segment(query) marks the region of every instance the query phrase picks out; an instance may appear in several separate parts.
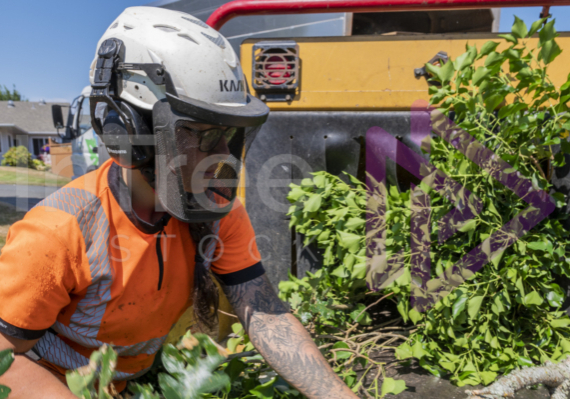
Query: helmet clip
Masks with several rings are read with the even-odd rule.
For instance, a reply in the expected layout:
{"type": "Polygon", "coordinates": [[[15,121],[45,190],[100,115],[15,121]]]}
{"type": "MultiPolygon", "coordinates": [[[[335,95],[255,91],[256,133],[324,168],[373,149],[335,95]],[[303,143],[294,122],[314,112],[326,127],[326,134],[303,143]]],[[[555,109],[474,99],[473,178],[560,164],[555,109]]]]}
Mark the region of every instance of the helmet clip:
{"type": "MultiPolygon", "coordinates": [[[[122,118],[129,134],[134,134],[134,130],[131,119],[124,113],[110,95],[115,93],[116,75],[114,72],[120,58],[120,54],[123,49],[123,42],[115,38],[111,38],[104,41],[101,45],[98,51],[98,56],[94,78],[94,82],[92,85],[92,92],[90,98],[91,115],[95,115],[95,110],[97,103],[105,103],[122,118]]],[[[92,121],[93,128],[98,135],[102,136],[102,121],[95,117],[92,121]]]]}
{"type": "Polygon", "coordinates": [[[159,85],[164,85],[166,80],[165,68],[161,64],[155,63],[126,63],[120,62],[118,65],[117,70],[140,70],[144,71],[154,84],[159,85]]]}

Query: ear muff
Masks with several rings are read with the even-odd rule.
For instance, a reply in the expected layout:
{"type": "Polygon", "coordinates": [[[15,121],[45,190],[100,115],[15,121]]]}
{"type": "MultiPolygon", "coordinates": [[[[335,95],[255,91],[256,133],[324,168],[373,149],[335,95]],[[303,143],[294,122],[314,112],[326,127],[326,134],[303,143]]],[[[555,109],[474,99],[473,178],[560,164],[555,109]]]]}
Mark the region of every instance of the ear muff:
{"type": "Polygon", "coordinates": [[[154,158],[154,137],[146,123],[137,110],[125,102],[117,102],[118,107],[131,122],[133,134],[129,134],[124,119],[115,111],[110,109],[105,117],[103,122],[101,138],[104,143],[111,158],[122,167],[130,169],[143,167],[149,164],[154,158]]]}

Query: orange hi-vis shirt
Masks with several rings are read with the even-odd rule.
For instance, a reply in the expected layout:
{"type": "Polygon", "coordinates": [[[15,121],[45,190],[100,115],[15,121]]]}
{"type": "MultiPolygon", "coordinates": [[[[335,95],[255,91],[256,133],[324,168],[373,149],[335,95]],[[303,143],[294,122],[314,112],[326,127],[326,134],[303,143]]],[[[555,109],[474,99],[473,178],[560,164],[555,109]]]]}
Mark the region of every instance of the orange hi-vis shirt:
{"type": "MultiPolygon", "coordinates": [[[[97,170],[73,181],[42,201],[10,228],[5,246],[0,257],[0,332],[13,337],[30,340],[41,338],[33,349],[50,367],[62,373],[88,364],[90,353],[105,343],[111,344],[118,353],[116,380],[127,380],[144,374],[151,366],[155,356],[172,327],[191,304],[196,247],[190,235],[189,225],[165,216],[156,226],[145,224],[131,211],[127,187],[121,178],[121,168],[110,160],[97,170]]],[[[239,284],[260,276],[264,273],[250,220],[243,206],[237,201],[229,214],[213,225],[218,239],[211,268],[226,285],[239,284]]]]}

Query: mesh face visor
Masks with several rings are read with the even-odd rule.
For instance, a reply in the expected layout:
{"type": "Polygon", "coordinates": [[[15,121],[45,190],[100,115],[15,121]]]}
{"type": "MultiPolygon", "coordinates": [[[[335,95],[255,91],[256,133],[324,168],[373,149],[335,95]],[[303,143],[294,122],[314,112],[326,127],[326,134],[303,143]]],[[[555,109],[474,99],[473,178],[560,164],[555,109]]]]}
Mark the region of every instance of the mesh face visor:
{"type": "Polygon", "coordinates": [[[153,111],[154,128],[156,140],[156,153],[155,160],[157,180],[155,186],[160,202],[164,209],[176,218],[187,223],[209,222],[220,219],[230,211],[237,194],[240,180],[240,174],[246,152],[261,126],[241,127],[212,125],[207,121],[190,117],[172,109],[169,103],[164,100],[155,104],[153,111]]]}

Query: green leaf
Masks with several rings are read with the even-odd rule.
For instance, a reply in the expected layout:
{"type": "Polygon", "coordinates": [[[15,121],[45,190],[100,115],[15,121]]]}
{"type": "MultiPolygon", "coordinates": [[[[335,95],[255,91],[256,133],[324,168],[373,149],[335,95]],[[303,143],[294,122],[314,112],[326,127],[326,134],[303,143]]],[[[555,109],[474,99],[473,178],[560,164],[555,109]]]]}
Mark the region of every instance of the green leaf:
{"type": "Polygon", "coordinates": [[[569,326],[570,324],[570,320],[568,317],[564,317],[566,318],[552,320],[550,323],[550,325],[554,328],[564,328],[569,326]]]}
{"type": "Polygon", "coordinates": [[[489,55],[486,59],[484,65],[486,67],[492,67],[501,64],[505,61],[505,55],[494,52],[493,52],[489,54],[489,55]]]}
{"type": "Polygon", "coordinates": [[[455,70],[460,71],[469,66],[472,65],[475,59],[477,54],[476,52],[476,48],[474,46],[469,48],[469,50],[458,57],[456,59],[454,62],[455,70]]]}
{"type": "Polygon", "coordinates": [[[414,325],[416,324],[423,319],[423,317],[421,313],[419,312],[414,308],[412,308],[409,312],[409,316],[410,320],[414,323],[414,325]]]}
{"type": "Polygon", "coordinates": [[[291,305],[293,309],[297,309],[303,302],[303,298],[302,297],[299,293],[296,292],[292,294],[289,300],[289,302],[291,305]]]}
{"type": "MultiPolygon", "coordinates": [[[[289,292],[294,291],[298,289],[299,285],[297,282],[291,281],[281,281],[278,286],[280,291],[283,292],[289,292]]],[[[237,334],[238,333],[234,331],[234,333],[236,333],[237,334]]],[[[233,330],[233,325],[232,328],[233,330]]]]}
{"type": "Polygon", "coordinates": [[[242,323],[233,323],[231,327],[233,333],[236,334],[241,334],[243,331],[243,326],[240,324],[242,323]]]}
{"type": "Polygon", "coordinates": [[[250,391],[251,394],[260,399],[269,399],[273,398],[274,394],[274,390],[273,386],[276,380],[277,380],[277,376],[269,381],[263,384],[259,385],[252,389],[250,391]]]}
{"type": "Polygon", "coordinates": [[[539,47],[545,45],[543,44],[554,39],[557,35],[554,25],[555,20],[550,20],[552,21],[547,22],[541,30],[540,29],[539,36],[539,47]]]}
{"type": "Polygon", "coordinates": [[[503,101],[505,97],[503,94],[496,93],[491,95],[485,99],[485,107],[486,109],[489,113],[494,111],[503,101]]]}
{"type": "Polygon", "coordinates": [[[98,370],[99,374],[99,397],[102,398],[106,395],[105,389],[112,381],[113,377],[115,374],[115,367],[117,360],[117,353],[110,346],[106,345],[101,349],[102,355],[100,370],[98,370]]]}
{"type": "Polygon", "coordinates": [[[519,356],[517,360],[518,364],[522,367],[530,367],[534,366],[534,364],[531,359],[527,358],[529,357],[519,356]]]}
{"type": "Polygon", "coordinates": [[[511,31],[513,35],[514,36],[520,39],[524,38],[527,36],[528,32],[527,27],[523,20],[522,20],[516,16],[515,17],[515,21],[512,27],[511,31]]]}
{"type": "Polygon", "coordinates": [[[540,55],[544,63],[547,64],[551,63],[557,56],[561,54],[561,50],[557,43],[553,40],[549,40],[543,44],[541,48],[540,55]]]}
{"type": "Polygon", "coordinates": [[[363,304],[358,304],[355,310],[353,310],[350,314],[351,317],[353,321],[357,322],[362,325],[370,325],[371,321],[372,321],[368,312],[363,310],[367,307],[363,304]]]}
{"type": "Polygon", "coordinates": [[[354,265],[351,277],[358,280],[362,279],[366,276],[367,266],[366,262],[362,262],[354,265]]]}
{"type": "Polygon", "coordinates": [[[0,385],[0,399],[4,399],[8,398],[11,391],[11,389],[3,385],[0,385]]]}
{"type": "Polygon", "coordinates": [[[488,385],[495,381],[495,380],[497,377],[497,373],[490,371],[483,371],[485,372],[480,372],[479,374],[481,378],[483,385],[488,385]]]}
{"type": "Polygon", "coordinates": [[[516,37],[511,34],[500,34],[496,36],[503,38],[509,42],[511,42],[515,44],[518,44],[518,41],[516,37]]]}
{"type": "Polygon", "coordinates": [[[475,296],[468,300],[468,305],[467,303],[469,317],[473,320],[474,319],[478,318],[482,302],[484,298],[484,296],[475,296]]]}
{"type": "Polygon", "coordinates": [[[341,264],[331,272],[331,275],[336,276],[341,278],[345,278],[350,276],[350,274],[345,266],[341,264]]]}
{"type": "Polygon", "coordinates": [[[430,63],[426,63],[425,65],[426,71],[434,76],[439,80],[441,81],[442,80],[440,74],[441,76],[441,67],[434,65],[430,63]]]}
{"type": "Polygon", "coordinates": [[[345,223],[344,227],[347,229],[351,230],[355,230],[365,225],[366,221],[364,219],[356,217],[352,217],[345,223]]]}
{"type": "Polygon", "coordinates": [[[317,188],[324,188],[326,183],[326,176],[324,175],[318,175],[313,178],[313,182],[314,182],[317,188]]]}
{"type": "Polygon", "coordinates": [[[454,372],[456,368],[456,364],[448,361],[443,358],[441,358],[438,362],[438,364],[442,366],[445,369],[452,373],[454,372]]]}
{"type": "Polygon", "coordinates": [[[534,242],[529,242],[527,245],[527,247],[531,249],[536,250],[546,251],[547,249],[547,243],[546,243],[542,241],[536,241],[534,242]]]}
{"type": "Polygon", "coordinates": [[[390,393],[391,394],[396,395],[402,392],[406,389],[406,385],[404,380],[395,380],[391,378],[387,377],[383,380],[381,392],[382,397],[390,393]]]}
{"type": "Polygon", "coordinates": [[[533,23],[528,33],[528,37],[530,37],[536,33],[542,26],[546,20],[548,18],[541,18],[533,23]]]}
{"type": "Polygon", "coordinates": [[[478,86],[484,78],[488,75],[490,71],[487,68],[483,67],[478,67],[473,76],[473,85],[478,86]]]}
{"type": "Polygon", "coordinates": [[[14,360],[14,354],[12,349],[5,349],[7,350],[0,351],[0,376],[4,374],[9,368],[13,362],[14,360]]]}
{"type": "Polygon", "coordinates": [[[333,349],[339,349],[339,351],[336,351],[336,358],[339,359],[346,359],[352,356],[353,354],[352,352],[346,351],[341,350],[344,349],[350,349],[348,345],[344,342],[340,341],[338,342],[337,342],[333,345],[333,349]]]}
{"type": "Polygon", "coordinates": [[[424,357],[427,353],[423,348],[421,342],[417,340],[416,341],[412,347],[412,353],[414,357],[420,359],[424,357]]]}
{"type": "Polygon", "coordinates": [[[294,188],[288,193],[287,198],[289,201],[293,203],[303,196],[307,194],[307,192],[300,187],[298,187],[298,186],[294,188]]]}
{"type": "Polygon", "coordinates": [[[440,69],[440,73],[439,77],[440,77],[442,83],[444,83],[448,82],[453,78],[455,70],[453,63],[448,61],[448,62],[443,65],[440,69]]]}
{"type": "Polygon", "coordinates": [[[339,244],[343,247],[347,249],[352,253],[356,253],[360,250],[361,243],[362,236],[342,231],[338,231],[339,237],[339,244]]]}
{"type": "MultiPolygon", "coordinates": [[[[546,295],[546,298],[550,305],[550,306],[558,308],[558,307],[562,306],[564,300],[564,296],[562,292],[557,292],[553,287],[552,290],[548,291],[546,295]]],[[[550,285],[553,286],[558,286],[555,284],[550,285]]]]}
{"type": "Polygon", "coordinates": [[[233,354],[234,352],[235,354],[237,345],[239,345],[243,340],[243,338],[241,337],[235,337],[237,338],[232,338],[228,339],[227,346],[227,347],[233,354]]]}
{"type": "Polygon", "coordinates": [[[527,109],[528,105],[524,103],[517,103],[513,104],[510,104],[500,109],[498,117],[501,119],[505,118],[513,114],[527,109]]]}
{"type": "Polygon", "coordinates": [[[66,382],[68,387],[74,395],[82,398],[85,391],[90,392],[89,386],[92,390],[97,376],[95,369],[93,372],[87,373],[83,375],[76,371],[70,371],[66,373],[66,382]]]}
{"type": "Polygon", "coordinates": [[[467,232],[475,229],[477,225],[477,221],[473,219],[471,220],[470,220],[461,226],[458,230],[461,232],[467,232]]]}
{"type": "Polygon", "coordinates": [[[429,361],[424,358],[420,360],[420,366],[435,376],[440,378],[445,374],[441,368],[439,366],[431,364],[429,361]]]}
{"type": "Polygon", "coordinates": [[[521,296],[524,297],[525,295],[524,285],[522,280],[523,279],[519,277],[519,278],[515,284],[519,291],[521,296]]]}
{"type": "Polygon", "coordinates": [[[228,376],[232,382],[238,379],[238,378],[242,372],[247,366],[244,362],[237,358],[235,358],[230,361],[228,365],[224,370],[224,371],[228,376]]]}
{"type": "Polygon", "coordinates": [[[397,358],[401,360],[409,358],[413,356],[412,349],[409,345],[408,343],[403,343],[396,349],[395,353],[397,358]]]}
{"type": "Polygon", "coordinates": [[[460,291],[460,294],[453,304],[452,307],[452,316],[455,320],[465,309],[465,308],[468,298],[466,294],[460,291]]]}
{"type": "Polygon", "coordinates": [[[526,306],[535,305],[540,306],[543,302],[543,300],[539,293],[535,291],[532,291],[524,297],[523,302],[526,306]]]}
{"type": "Polygon", "coordinates": [[[560,338],[560,344],[564,353],[570,353],[570,342],[567,340],[563,338],[560,338]]]}
{"type": "Polygon", "coordinates": [[[308,212],[314,212],[320,209],[321,205],[322,199],[321,195],[315,194],[311,194],[313,195],[310,195],[308,200],[305,203],[305,205],[304,210],[308,212]]]}
{"type": "Polygon", "coordinates": [[[487,55],[494,51],[499,44],[498,42],[488,41],[482,47],[480,52],[479,57],[487,55]]]}

